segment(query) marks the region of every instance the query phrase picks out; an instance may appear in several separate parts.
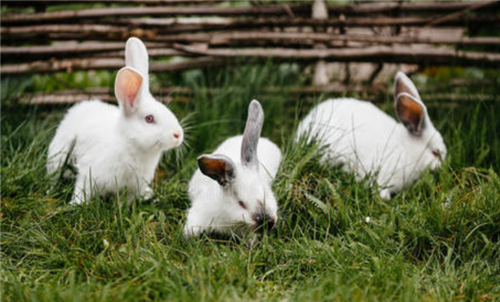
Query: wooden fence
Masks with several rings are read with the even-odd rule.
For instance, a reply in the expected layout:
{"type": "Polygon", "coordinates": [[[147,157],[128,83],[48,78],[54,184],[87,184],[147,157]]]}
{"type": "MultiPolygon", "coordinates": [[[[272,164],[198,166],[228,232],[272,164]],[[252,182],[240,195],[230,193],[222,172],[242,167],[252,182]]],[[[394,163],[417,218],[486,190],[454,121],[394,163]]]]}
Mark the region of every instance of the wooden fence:
{"type": "MultiPolygon", "coordinates": [[[[316,74],[324,73],[322,66],[328,62],[366,62],[378,64],[369,79],[374,80],[384,63],[401,63],[422,66],[435,65],[474,66],[484,68],[500,68],[500,37],[493,32],[500,30],[500,0],[459,2],[414,2],[400,1],[339,5],[328,4],[321,0],[310,2],[248,1],[232,2],[213,0],[81,0],[71,1],[72,6],[61,6],[68,1],[56,0],[25,1],[3,0],[1,4],[11,11],[2,15],[0,32],[2,40],[0,73],[4,76],[84,70],[116,70],[124,65],[123,50],[126,39],[134,35],[145,41],[150,53],[152,72],[178,71],[195,68],[206,68],[223,65],[245,58],[258,62],[270,60],[301,62],[316,64],[316,74]],[[183,60],[156,60],[181,56],[183,60]],[[63,9],[80,4],[84,9],[63,9]],[[27,6],[32,12],[27,13],[27,6]]],[[[315,84],[326,85],[325,80],[315,80],[315,84]]]]}

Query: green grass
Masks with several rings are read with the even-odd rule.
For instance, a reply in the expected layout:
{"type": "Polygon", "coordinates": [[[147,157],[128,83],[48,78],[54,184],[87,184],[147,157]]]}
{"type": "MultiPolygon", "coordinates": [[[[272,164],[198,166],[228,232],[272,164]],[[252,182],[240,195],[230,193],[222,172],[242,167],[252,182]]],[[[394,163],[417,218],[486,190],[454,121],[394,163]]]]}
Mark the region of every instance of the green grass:
{"type": "MultiPolygon", "coordinates": [[[[429,107],[431,117],[447,143],[450,155],[443,168],[435,174],[426,173],[419,182],[389,201],[382,200],[348,174],[319,164],[320,155],[316,147],[293,143],[293,126],[312,106],[300,96],[287,93],[268,95],[261,93],[264,86],[299,85],[305,80],[295,68],[279,70],[272,65],[262,67],[232,68],[218,72],[156,77],[156,84],[183,83],[195,88],[219,86],[227,88],[226,92],[208,96],[199,88],[189,103],[173,102],[172,109],[188,126],[188,146],[181,152],[171,152],[162,159],[154,186],[159,201],[155,203],[135,200],[130,207],[116,199],[98,200],[83,206],[68,206],[72,191],[72,183],[53,184],[45,174],[45,157],[48,144],[66,107],[28,107],[15,104],[19,94],[14,92],[25,83],[27,91],[40,81],[2,79],[1,145],[1,292],[3,301],[249,301],[450,301],[492,301],[500,299],[500,102],[460,102],[458,107],[429,107]],[[248,102],[254,98],[260,99],[267,114],[263,133],[280,145],[285,157],[274,187],[279,201],[281,218],[276,229],[250,244],[219,238],[184,239],[181,232],[189,202],[186,191],[188,182],[196,167],[195,156],[212,150],[227,137],[243,131],[248,102]],[[246,86],[245,91],[231,91],[232,86],[246,86]]],[[[500,76],[494,72],[496,85],[481,88],[481,93],[499,93],[500,76]]],[[[382,107],[392,114],[390,95],[383,100],[382,107]]],[[[447,81],[435,76],[430,81],[447,81]]]]}

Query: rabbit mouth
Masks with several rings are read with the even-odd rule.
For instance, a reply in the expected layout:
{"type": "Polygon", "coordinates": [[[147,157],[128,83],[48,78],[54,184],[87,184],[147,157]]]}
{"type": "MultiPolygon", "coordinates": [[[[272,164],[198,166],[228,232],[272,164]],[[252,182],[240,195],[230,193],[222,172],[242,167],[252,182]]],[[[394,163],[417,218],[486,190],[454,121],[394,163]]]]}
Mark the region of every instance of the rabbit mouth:
{"type": "Polygon", "coordinates": [[[429,168],[432,173],[437,173],[437,171],[442,165],[442,161],[440,160],[436,162],[434,162],[432,163],[429,168]]]}
{"type": "Polygon", "coordinates": [[[178,147],[182,144],[182,140],[177,140],[173,141],[167,140],[163,140],[165,141],[159,141],[158,140],[157,145],[161,150],[165,151],[178,147]]]}
{"type": "Polygon", "coordinates": [[[254,232],[259,233],[263,233],[272,231],[275,228],[276,224],[275,220],[271,219],[267,220],[259,222],[255,222],[250,225],[250,227],[254,232]]]}

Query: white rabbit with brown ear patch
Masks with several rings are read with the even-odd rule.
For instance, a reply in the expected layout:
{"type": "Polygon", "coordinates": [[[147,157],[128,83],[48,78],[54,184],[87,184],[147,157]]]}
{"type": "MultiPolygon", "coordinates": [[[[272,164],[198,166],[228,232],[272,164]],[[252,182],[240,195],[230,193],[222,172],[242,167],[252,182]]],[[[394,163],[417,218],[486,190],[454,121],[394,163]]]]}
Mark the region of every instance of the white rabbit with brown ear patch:
{"type": "Polygon", "coordinates": [[[148,65],[148,54],[145,45],[138,38],[131,38],[126,42],[125,52],[126,66],[117,73],[115,85],[115,95],[119,102],[119,107],[96,100],[85,101],[70,108],[57,130],[49,147],[47,169],[49,174],[61,168],[69,154],[69,162],[78,169],[72,203],[77,205],[90,198],[96,193],[114,193],[126,188],[130,199],[139,196],[149,197],[153,194],[150,185],[158,163],[163,152],[181,145],[183,138],[183,131],[175,115],[165,106],[153,98],[149,90],[148,65]]]}
{"type": "Polygon", "coordinates": [[[369,175],[371,181],[375,181],[381,189],[380,196],[385,199],[391,199],[391,194],[401,190],[418,179],[425,170],[429,168],[433,170],[439,167],[446,156],[447,150],[441,135],[434,127],[427,113],[427,109],[423,103],[415,86],[407,76],[400,72],[395,77],[394,97],[396,114],[401,123],[397,123],[394,119],[369,102],[352,99],[330,99],[314,107],[298,126],[297,137],[304,135],[317,138],[322,145],[328,146],[325,160],[335,164],[341,164],[344,170],[355,172],[359,181],[369,175]]]}
{"type": "Polygon", "coordinates": [[[261,105],[258,101],[253,100],[249,107],[247,123],[243,135],[232,137],[223,142],[212,154],[203,155],[198,158],[199,167],[193,176],[189,184],[189,194],[192,204],[187,215],[187,222],[184,229],[185,236],[195,236],[205,231],[212,232],[227,233],[233,231],[238,232],[241,225],[253,229],[265,226],[272,229],[278,218],[277,213],[278,207],[277,202],[271,187],[271,183],[277,172],[281,161],[281,151],[274,143],[265,138],[260,138],[264,115],[261,105]]]}

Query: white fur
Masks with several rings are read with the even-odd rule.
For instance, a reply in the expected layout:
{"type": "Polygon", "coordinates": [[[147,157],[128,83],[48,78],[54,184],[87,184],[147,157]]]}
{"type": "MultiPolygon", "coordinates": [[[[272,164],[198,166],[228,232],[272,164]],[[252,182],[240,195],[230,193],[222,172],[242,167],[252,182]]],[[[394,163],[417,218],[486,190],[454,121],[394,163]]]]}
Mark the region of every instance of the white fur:
{"type": "Polygon", "coordinates": [[[183,140],[183,131],[175,115],[162,104],[154,99],[148,88],[148,54],[144,45],[138,38],[130,38],[126,45],[126,61],[129,65],[121,70],[131,70],[141,75],[143,79],[142,85],[137,95],[133,113],[125,114],[124,104],[120,100],[120,107],[94,100],[87,101],[77,104],[70,108],[59,126],[49,147],[47,169],[49,174],[53,173],[62,167],[74,141],[74,148],[69,158],[69,162],[77,168],[77,175],[72,203],[80,203],[90,198],[97,193],[114,193],[126,187],[130,199],[141,195],[149,198],[152,193],[150,186],[157,165],[163,152],[180,145],[183,140]],[[148,115],[154,115],[155,124],[147,124],[144,118],[148,115]]]}
{"type": "MultiPolygon", "coordinates": [[[[371,103],[354,99],[343,98],[339,99],[330,99],[315,106],[299,125],[297,133],[297,137],[304,135],[317,138],[321,145],[327,146],[327,151],[324,160],[336,165],[341,165],[346,172],[354,172],[359,180],[369,176],[370,180],[376,182],[381,189],[380,196],[385,199],[391,199],[391,194],[401,190],[417,180],[425,170],[429,168],[433,170],[439,167],[446,154],[446,147],[440,134],[432,124],[422,103],[425,113],[425,127],[420,136],[412,135],[403,124],[398,122],[371,103]],[[441,152],[441,160],[432,154],[432,150],[441,152]]],[[[404,81],[413,94],[420,98],[413,83],[401,72],[395,78],[404,81]]]]}
{"type": "Polygon", "coordinates": [[[260,138],[257,149],[257,156],[259,160],[259,169],[255,170],[242,165],[240,157],[242,142],[242,135],[229,138],[220,145],[212,154],[223,154],[230,158],[235,164],[235,179],[226,187],[220,186],[217,182],[205,175],[198,169],[194,174],[189,184],[189,196],[192,201],[192,205],[187,214],[187,222],[184,229],[185,236],[195,236],[206,230],[224,233],[234,230],[236,226],[246,225],[252,228],[258,227],[252,217],[258,211],[264,208],[267,215],[276,222],[278,217],[277,215],[278,205],[271,187],[272,181],[278,170],[281,160],[281,152],[277,145],[266,138],[260,138]],[[243,201],[248,209],[241,208],[237,201],[243,201]]]}

